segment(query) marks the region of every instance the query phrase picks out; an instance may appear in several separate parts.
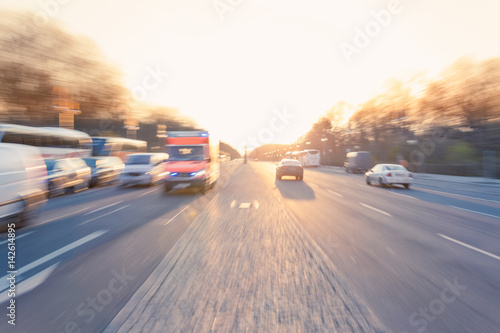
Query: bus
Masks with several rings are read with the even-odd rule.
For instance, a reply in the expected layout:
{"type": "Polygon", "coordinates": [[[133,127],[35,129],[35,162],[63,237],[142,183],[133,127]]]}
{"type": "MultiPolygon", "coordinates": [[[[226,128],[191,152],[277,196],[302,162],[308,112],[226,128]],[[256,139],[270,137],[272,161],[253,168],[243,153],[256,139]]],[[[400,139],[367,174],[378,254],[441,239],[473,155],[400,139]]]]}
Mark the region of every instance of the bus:
{"type": "Polygon", "coordinates": [[[295,152],[292,154],[293,158],[299,160],[300,163],[305,167],[316,167],[320,166],[320,152],[319,150],[311,149],[307,149],[299,152],[295,152]]]}
{"type": "Polygon", "coordinates": [[[22,144],[37,147],[45,159],[53,159],[75,157],[90,157],[92,150],[92,141],[89,135],[83,132],[69,129],[53,127],[35,127],[11,124],[0,123],[0,142],[7,143],[22,144]]]}
{"type": "Polygon", "coordinates": [[[145,141],[125,138],[117,137],[92,137],[92,156],[117,156],[124,160],[125,156],[134,153],[142,153],[147,152],[147,142],[145,141]]]}

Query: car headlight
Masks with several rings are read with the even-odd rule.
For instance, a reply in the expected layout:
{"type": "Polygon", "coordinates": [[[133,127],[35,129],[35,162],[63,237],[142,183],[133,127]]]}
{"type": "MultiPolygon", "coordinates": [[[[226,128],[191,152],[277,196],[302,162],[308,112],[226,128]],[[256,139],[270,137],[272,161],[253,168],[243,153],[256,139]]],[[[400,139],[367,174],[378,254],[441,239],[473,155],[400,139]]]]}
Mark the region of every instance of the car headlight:
{"type": "Polygon", "coordinates": [[[206,170],[201,170],[195,173],[193,172],[191,175],[193,175],[193,177],[198,178],[204,177],[206,174],[206,170]],[[193,174],[194,173],[194,176],[193,174]]]}

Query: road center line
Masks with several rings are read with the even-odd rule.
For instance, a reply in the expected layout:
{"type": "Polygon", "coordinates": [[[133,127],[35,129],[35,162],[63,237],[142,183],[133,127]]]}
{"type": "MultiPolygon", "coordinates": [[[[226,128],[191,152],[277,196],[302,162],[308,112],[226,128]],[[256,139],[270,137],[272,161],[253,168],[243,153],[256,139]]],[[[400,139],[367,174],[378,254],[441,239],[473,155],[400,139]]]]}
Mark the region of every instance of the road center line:
{"type": "Polygon", "coordinates": [[[85,213],[84,216],[89,215],[96,212],[100,211],[118,204],[123,202],[124,201],[120,201],[115,203],[99,208],[89,212],[85,213]]]}
{"type": "Polygon", "coordinates": [[[173,217],[165,223],[164,224],[165,227],[167,225],[173,220],[185,210],[190,206],[186,206],[173,217]]]}
{"type": "Polygon", "coordinates": [[[466,198],[477,200],[485,201],[487,202],[500,203],[500,201],[496,200],[483,199],[483,198],[469,196],[452,193],[440,191],[432,190],[424,188],[423,188],[419,186],[419,189],[423,191],[430,192],[432,192],[440,194],[444,194],[452,196],[456,196],[466,198]]]}
{"type": "Polygon", "coordinates": [[[119,208],[115,210],[99,216],[86,221],[79,224],[78,224],[79,226],[90,222],[98,219],[111,214],[123,209],[131,205],[126,205],[124,206],[119,208]]]}
{"type": "Polygon", "coordinates": [[[438,235],[443,238],[456,243],[465,247],[469,248],[473,250],[491,257],[495,259],[500,260],[500,256],[495,255],[488,252],[475,247],[459,241],[447,236],[438,233],[437,235],[438,235]]]}
{"type": "Polygon", "coordinates": [[[77,214],[90,208],[92,207],[88,207],[74,212],[72,212],[67,214],[54,218],[41,222],[40,224],[43,224],[51,222],[57,220],[70,216],[77,214]]]}
{"type": "Polygon", "coordinates": [[[333,191],[329,189],[327,191],[330,193],[343,198],[343,195],[339,193],[333,191]]]}
{"type": "Polygon", "coordinates": [[[454,206],[448,205],[450,207],[465,211],[474,213],[479,214],[486,216],[495,218],[500,219],[500,216],[498,216],[481,212],[476,211],[463,208],[454,206]]]}
{"type": "MultiPolygon", "coordinates": [[[[88,235],[57,250],[19,269],[17,269],[17,275],[20,275],[38,266],[43,264],[48,261],[69,251],[94,239],[100,236],[109,230],[99,230],[88,235]]],[[[5,281],[9,275],[7,275],[0,279],[0,281],[5,281]]]]}
{"type": "Polygon", "coordinates": [[[140,195],[137,196],[140,197],[151,193],[157,191],[157,188],[153,188],[155,189],[150,190],[140,194],[140,195]]]}
{"type": "MultiPolygon", "coordinates": [[[[34,233],[34,231],[30,231],[30,232],[25,233],[18,236],[16,236],[16,240],[17,240],[21,238],[30,234],[34,233]]],[[[7,240],[1,241],[0,244],[1,245],[8,242],[8,238],[7,240]]]]}
{"type": "Polygon", "coordinates": [[[392,215],[386,212],[381,210],[368,205],[361,202],[359,202],[361,205],[367,208],[371,209],[387,216],[392,217],[392,215]]]}
{"type": "Polygon", "coordinates": [[[412,199],[418,199],[416,198],[411,196],[398,193],[392,190],[390,192],[396,195],[402,196],[405,197],[412,199]]]}

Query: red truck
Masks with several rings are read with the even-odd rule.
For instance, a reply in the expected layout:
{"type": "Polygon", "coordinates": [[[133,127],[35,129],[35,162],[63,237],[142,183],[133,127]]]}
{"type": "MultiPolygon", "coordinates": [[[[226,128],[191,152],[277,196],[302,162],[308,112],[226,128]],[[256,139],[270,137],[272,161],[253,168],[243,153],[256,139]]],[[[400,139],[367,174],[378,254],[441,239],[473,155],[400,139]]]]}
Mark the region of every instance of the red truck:
{"type": "Polygon", "coordinates": [[[198,188],[203,193],[215,184],[220,175],[219,152],[219,140],[214,137],[205,131],[169,131],[165,140],[165,151],[169,156],[166,166],[167,175],[165,179],[165,191],[169,191],[173,189],[198,188]]]}

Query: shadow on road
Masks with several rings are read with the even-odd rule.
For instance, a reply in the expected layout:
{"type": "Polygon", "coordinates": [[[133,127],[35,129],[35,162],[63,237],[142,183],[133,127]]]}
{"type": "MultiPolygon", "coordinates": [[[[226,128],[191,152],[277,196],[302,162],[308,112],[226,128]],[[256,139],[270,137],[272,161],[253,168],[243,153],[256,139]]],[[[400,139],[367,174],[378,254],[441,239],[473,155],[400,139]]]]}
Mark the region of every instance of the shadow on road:
{"type": "Polygon", "coordinates": [[[276,188],[280,191],[281,195],[285,198],[295,200],[312,200],[316,199],[314,191],[306,182],[302,181],[298,181],[293,177],[284,176],[281,180],[277,179],[275,181],[276,188]]]}

